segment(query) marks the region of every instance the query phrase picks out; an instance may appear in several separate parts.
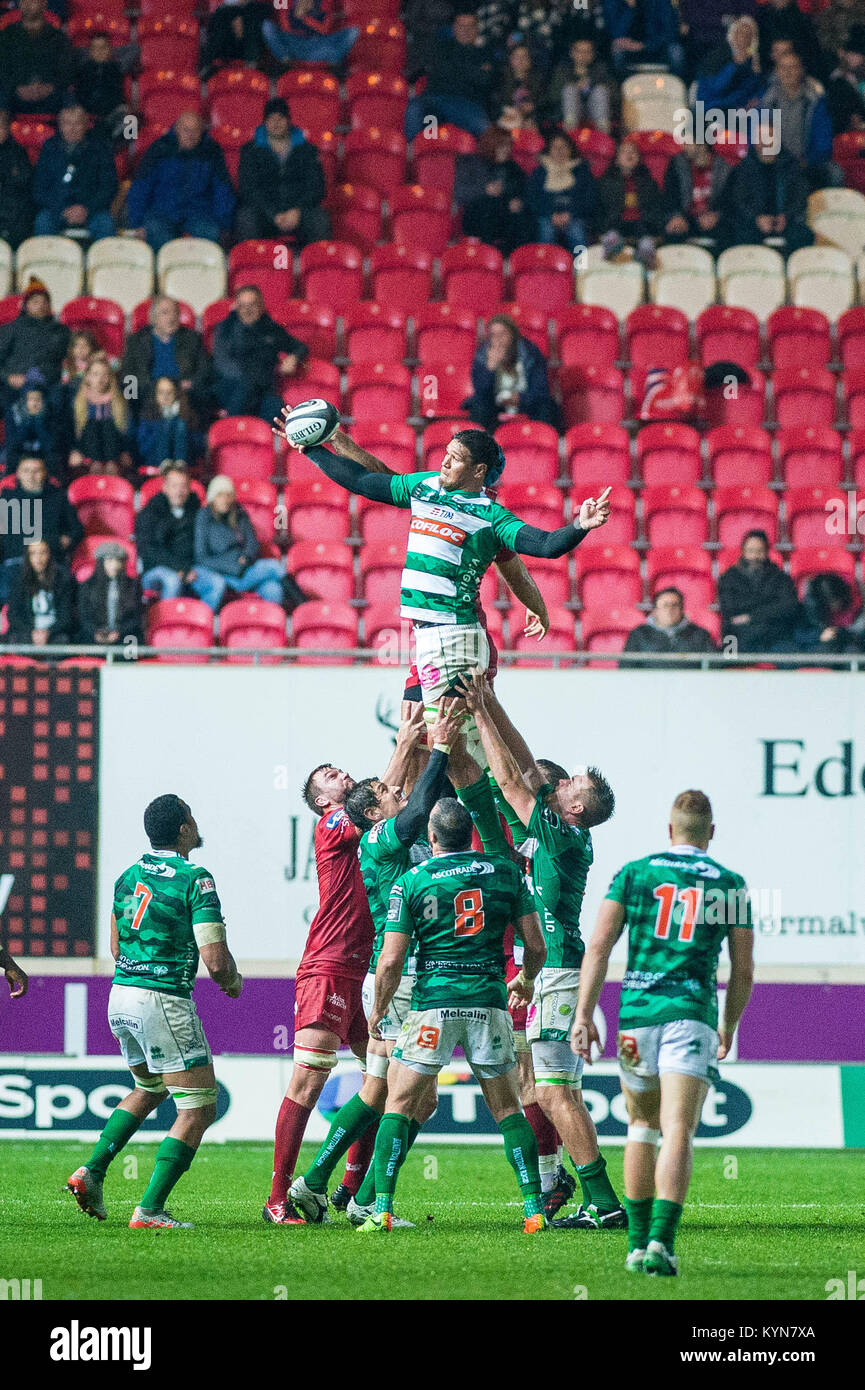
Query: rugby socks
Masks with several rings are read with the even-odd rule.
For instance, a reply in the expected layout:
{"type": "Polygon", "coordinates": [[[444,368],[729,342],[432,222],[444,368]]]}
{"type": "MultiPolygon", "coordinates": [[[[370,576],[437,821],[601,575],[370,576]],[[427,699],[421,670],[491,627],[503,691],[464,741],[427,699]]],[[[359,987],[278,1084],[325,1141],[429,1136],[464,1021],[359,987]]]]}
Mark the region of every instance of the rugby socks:
{"type": "Polygon", "coordinates": [[[323,1194],[327,1189],[327,1184],[338,1161],[378,1116],[378,1112],[363,1101],[359,1095],[355,1095],[338,1111],[331,1124],[328,1134],[304,1176],[308,1187],[313,1191],[323,1194]]]}
{"type": "Polygon", "coordinates": [[[543,1214],[543,1201],[541,1193],[541,1181],[538,1165],[537,1143],[531,1127],[523,1114],[518,1112],[505,1118],[497,1124],[504,1138],[506,1156],[516,1175],[523,1196],[525,1217],[543,1214]]]}
{"type": "Polygon", "coordinates": [[[649,1240],[658,1241],[662,1243],[668,1252],[672,1253],[674,1246],[678,1226],[683,1210],[682,1204],[676,1203],[665,1199],[655,1198],[652,1208],[649,1235],[649,1240]]]}
{"type": "Polygon", "coordinates": [[[642,1199],[631,1199],[625,1196],[623,1202],[628,1218],[628,1241],[629,1251],[647,1248],[653,1204],[653,1197],[642,1199]]]}
{"type": "Polygon", "coordinates": [[[273,1204],[286,1202],[303,1136],[311,1113],[311,1108],[284,1097],[277,1117],[274,1152],[274,1171],[269,1202],[273,1204]]]}
{"type": "Polygon", "coordinates": [[[375,1145],[380,1114],[376,1111],[374,1119],[358,1139],[354,1140],[347,1152],[345,1170],[340,1183],[354,1196],[357,1192],[371,1164],[375,1145]]]}
{"type": "Polygon", "coordinates": [[[179,1179],[189,1168],[195,1156],[196,1150],[180,1140],[167,1136],[160,1144],[157,1151],[153,1175],[139,1205],[146,1212],[154,1212],[163,1210],[169,1194],[179,1179]]]}
{"type": "MultiPolygon", "coordinates": [[[[375,1164],[373,1160],[368,1166],[365,1177],[355,1195],[355,1202],[360,1206],[364,1207],[374,1204],[376,1195],[375,1172],[375,1164]]],[[[404,1162],[421,1128],[420,1123],[413,1118],[409,1123],[409,1128],[405,1154],[400,1163],[404,1162]]]]}
{"type": "Polygon", "coordinates": [[[129,1141],[140,1125],[141,1119],[127,1110],[116,1108],[111,1114],[99,1137],[91,1155],[86,1161],[85,1165],[96,1178],[104,1179],[110,1163],[129,1141]]]}
{"type": "Polygon", "coordinates": [[[557,1157],[558,1133],[555,1126],[536,1102],[524,1107],[525,1117],[532,1129],[537,1143],[539,1167],[543,1194],[553,1191],[558,1163],[557,1157]]]}
{"type": "Polygon", "coordinates": [[[386,1112],[381,1119],[376,1140],[374,1160],[375,1172],[375,1214],[392,1213],[395,1188],[400,1167],[408,1151],[408,1141],[410,1122],[408,1117],[395,1112],[386,1112]]]}
{"type": "Polygon", "coordinates": [[[507,853],[508,845],[495,803],[489,781],[484,775],[478,781],[457,789],[457,796],[471,815],[475,831],[480,837],[483,850],[490,853],[507,853]]]}
{"type": "Polygon", "coordinates": [[[607,1176],[605,1159],[601,1155],[590,1164],[575,1165],[576,1171],[581,1186],[584,1206],[594,1204],[600,1213],[606,1213],[618,1209],[621,1204],[607,1176]]]}

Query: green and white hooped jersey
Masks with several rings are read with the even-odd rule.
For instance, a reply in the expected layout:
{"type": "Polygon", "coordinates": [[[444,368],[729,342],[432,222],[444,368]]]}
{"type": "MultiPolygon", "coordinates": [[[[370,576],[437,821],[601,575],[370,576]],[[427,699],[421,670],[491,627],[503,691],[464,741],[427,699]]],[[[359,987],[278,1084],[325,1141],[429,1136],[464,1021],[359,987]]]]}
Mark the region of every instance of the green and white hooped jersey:
{"type": "Polygon", "coordinates": [[[425,472],[395,476],[390,480],[393,503],[412,512],[405,567],[401,583],[401,615],[407,619],[440,624],[477,624],[477,593],[482,577],[501,547],[513,548],[518,532],[526,523],[483,493],[444,492],[438,473],[425,472]]]}

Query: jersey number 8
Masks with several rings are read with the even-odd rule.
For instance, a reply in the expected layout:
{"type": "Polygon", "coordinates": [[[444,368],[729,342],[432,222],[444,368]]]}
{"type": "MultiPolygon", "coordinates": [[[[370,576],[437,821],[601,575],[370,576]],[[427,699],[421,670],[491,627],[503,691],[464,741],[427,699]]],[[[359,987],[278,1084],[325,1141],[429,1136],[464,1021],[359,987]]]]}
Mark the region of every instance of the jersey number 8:
{"type": "Polygon", "coordinates": [[[471,889],[459,892],[454,899],[455,925],[454,936],[459,937],[470,936],[480,933],[484,928],[484,915],[482,891],[478,889],[471,889]]]}

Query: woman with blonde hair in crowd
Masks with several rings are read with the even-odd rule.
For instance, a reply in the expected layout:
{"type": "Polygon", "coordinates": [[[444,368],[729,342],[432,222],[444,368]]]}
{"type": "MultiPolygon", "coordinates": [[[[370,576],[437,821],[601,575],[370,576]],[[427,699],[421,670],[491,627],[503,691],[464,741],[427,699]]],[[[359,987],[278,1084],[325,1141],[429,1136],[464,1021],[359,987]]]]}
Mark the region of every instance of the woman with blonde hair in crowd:
{"type": "Polygon", "coordinates": [[[90,358],[72,406],[74,445],[69,461],[70,470],[74,473],[90,472],[115,475],[129,471],[132,466],[129,435],[129,412],[107,354],[97,350],[90,358]]]}

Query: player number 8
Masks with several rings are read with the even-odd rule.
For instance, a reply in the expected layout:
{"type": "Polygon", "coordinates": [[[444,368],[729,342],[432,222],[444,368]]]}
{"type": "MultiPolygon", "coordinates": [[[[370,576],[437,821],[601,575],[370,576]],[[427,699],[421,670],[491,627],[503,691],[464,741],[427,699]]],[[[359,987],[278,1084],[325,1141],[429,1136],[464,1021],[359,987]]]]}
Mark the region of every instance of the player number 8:
{"type": "Polygon", "coordinates": [[[454,902],[455,917],[455,937],[471,936],[480,933],[484,928],[484,915],[482,891],[479,889],[463,890],[456,895],[454,902]]]}

